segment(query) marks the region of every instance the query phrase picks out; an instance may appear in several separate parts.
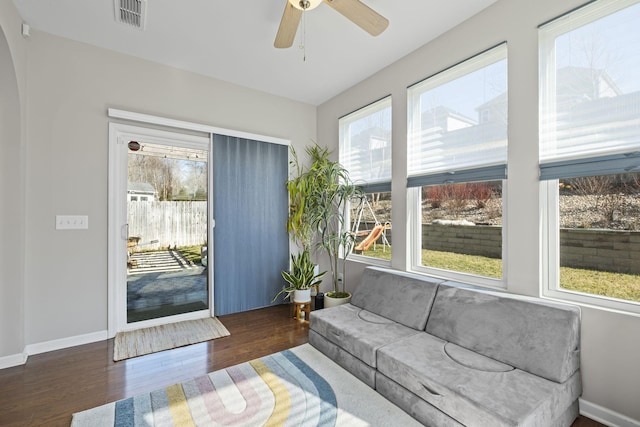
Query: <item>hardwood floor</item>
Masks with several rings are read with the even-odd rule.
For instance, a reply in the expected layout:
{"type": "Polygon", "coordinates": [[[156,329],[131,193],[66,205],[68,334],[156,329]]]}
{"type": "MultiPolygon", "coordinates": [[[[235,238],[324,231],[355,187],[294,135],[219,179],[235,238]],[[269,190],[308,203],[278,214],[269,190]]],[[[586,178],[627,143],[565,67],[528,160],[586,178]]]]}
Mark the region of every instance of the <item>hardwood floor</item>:
{"type": "MultiPolygon", "coordinates": [[[[69,426],[72,413],[145,392],[153,390],[243,362],[306,343],[308,339],[308,325],[289,318],[289,306],[277,306],[269,308],[219,317],[230,332],[231,336],[207,342],[118,362],[113,362],[113,340],[100,342],[32,356],[25,365],[6,369],[0,371],[0,426],[69,426]]],[[[603,425],[581,416],[571,427],[598,427],[603,425]]]]}

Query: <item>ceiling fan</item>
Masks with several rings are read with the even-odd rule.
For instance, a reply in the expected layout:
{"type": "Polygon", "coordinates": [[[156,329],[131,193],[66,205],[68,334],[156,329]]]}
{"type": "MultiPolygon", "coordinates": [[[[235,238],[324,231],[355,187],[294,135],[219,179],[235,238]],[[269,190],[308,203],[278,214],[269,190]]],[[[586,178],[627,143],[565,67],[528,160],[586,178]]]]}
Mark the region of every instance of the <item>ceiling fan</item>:
{"type": "Polygon", "coordinates": [[[388,20],[364,4],[359,0],[287,0],[285,8],[276,37],[274,44],[275,48],[287,48],[292,46],[303,12],[313,9],[323,2],[337,11],[370,34],[376,36],[382,33],[388,26],[388,20]]]}

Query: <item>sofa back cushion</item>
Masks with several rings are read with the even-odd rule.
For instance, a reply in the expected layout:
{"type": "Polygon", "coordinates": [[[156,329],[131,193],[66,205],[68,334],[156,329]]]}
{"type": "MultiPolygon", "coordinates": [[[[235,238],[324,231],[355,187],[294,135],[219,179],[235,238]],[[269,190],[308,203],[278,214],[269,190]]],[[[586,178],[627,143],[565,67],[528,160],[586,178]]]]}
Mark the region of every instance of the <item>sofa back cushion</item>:
{"type": "Polygon", "coordinates": [[[442,284],[439,288],[426,328],[427,332],[440,338],[536,375],[561,383],[565,381],[579,368],[580,358],[580,311],[578,307],[547,302],[542,300],[512,295],[506,293],[472,289],[442,284]]]}
{"type": "Polygon", "coordinates": [[[424,330],[430,309],[433,303],[438,284],[443,281],[414,274],[376,267],[367,267],[364,271],[359,285],[352,295],[351,304],[412,328],[419,330],[424,330]]]}

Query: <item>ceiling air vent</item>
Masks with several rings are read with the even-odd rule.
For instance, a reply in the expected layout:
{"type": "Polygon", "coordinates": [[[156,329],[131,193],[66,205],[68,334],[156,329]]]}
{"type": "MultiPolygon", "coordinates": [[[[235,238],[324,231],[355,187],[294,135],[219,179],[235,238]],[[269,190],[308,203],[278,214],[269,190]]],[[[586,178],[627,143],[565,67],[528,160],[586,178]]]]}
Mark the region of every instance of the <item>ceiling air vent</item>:
{"type": "Polygon", "coordinates": [[[116,21],[139,29],[144,31],[146,20],[146,0],[114,0],[115,16],[116,21]]]}

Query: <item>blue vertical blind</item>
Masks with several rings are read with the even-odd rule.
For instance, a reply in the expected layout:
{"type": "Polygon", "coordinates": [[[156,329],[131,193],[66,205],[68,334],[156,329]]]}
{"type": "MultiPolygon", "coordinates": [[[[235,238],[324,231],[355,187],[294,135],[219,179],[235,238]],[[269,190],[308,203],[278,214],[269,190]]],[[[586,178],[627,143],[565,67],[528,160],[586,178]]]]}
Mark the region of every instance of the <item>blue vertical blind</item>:
{"type": "Polygon", "coordinates": [[[408,88],[408,186],[413,187],[454,182],[506,179],[507,145],[507,114],[508,110],[507,81],[507,47],[504,43],[462,62],[408,88]]]}
{"type": "Polygon", "coordinates": [[[540,71],[540,159],[541,179],[552,179],[636,171],[640,169],[640,60],[640,2],[636,0],[598,0],[539,27],[540,71]]]}
{"type": "Polygon", "coordinates": [[[280,271],[288,269],[289,241],[285,226],[288,212],[288,196],[285,185],[288,171],[288,146],[222,135],[212,134],[214,220],[216,224],[214,231],[214,306],[216,315],[220,315],[250,310],[270,305],[272,298],[284,286],[280,271]]]}
{"type": "Polygon", "coordinates": [[[339,119],[339,137],[340,145],[339,158],[340,162],[349,172],[350,178],[358,185],[362,186],[366,192],[391,192],[392,137],[391,132],[391,97],[386,97],[339,119]]]}

